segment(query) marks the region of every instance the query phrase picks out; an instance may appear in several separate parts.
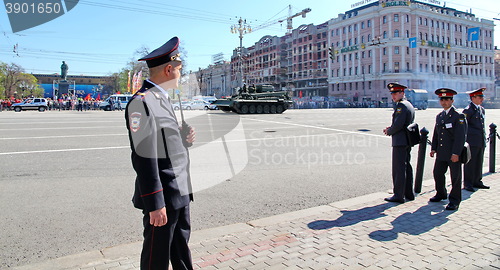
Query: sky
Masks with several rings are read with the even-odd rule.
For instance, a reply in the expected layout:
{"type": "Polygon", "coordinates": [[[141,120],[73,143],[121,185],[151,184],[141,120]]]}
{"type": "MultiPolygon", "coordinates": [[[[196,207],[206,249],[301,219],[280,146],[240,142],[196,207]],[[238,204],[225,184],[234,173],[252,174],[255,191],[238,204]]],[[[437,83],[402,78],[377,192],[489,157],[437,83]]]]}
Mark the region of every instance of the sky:
{"type": "MultiPolygon", "coordinates": [[[[293,27],[296,28],[303,24],[321,24],[351,9],[351,5],[361,0],[315,0],[307,1],[291,0],[287,1],[261,0],[248,1],[220,0],[215,1],[187,0],[180,1],[150,0],[133,1],[129,0],[79,0],[78,4],[67,13],[53,20],[32,28],[13,34],[5,5],[0,6],[0,62],[19,64],[28,73],[36,73],[49,74],[60,73],[60,66],[64,60],[69,66],[68,75],[108,75],[122,70],[129,61],[141,58],[135,52],[145,47],[150,51],[162,45],[172,37],[177,35],[181,40],[181,45],[186,53],[183,57],[185,69],[194,71],[212,64],[212,55],[222,53],[225,60],[230,60],[233,49],[239,46],[239,35],[231,33],[231,26],[237,24],[240,17],[245,20],[254,29],[264,24],[268,26],[243,36],[243,47],[250,47],[264,35],[283,36],[286,32],[286,22],[278,23],[279,20],[288,16],[288,6],[291,5],[293,14],[307,8],[312,8],[305,18],[299,17],[293,18],[293,27]],[[17,45],[17,51],[13,52],[13,47],[17,45]]],[[[500,18],[500,2],[496,0],[457,0],[445,1],[439,0],[442,4],[463,11],[471,10],[477,17],[489,19],[500,18]]],[[[500,48],[500,26],[495,26],[494,44],[500,48]]]]}

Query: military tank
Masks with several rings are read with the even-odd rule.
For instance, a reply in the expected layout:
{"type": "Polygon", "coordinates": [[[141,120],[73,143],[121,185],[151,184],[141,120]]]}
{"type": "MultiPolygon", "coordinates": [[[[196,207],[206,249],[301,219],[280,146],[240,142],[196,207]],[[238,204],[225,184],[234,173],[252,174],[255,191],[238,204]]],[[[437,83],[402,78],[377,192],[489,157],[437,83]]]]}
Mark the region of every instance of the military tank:
{"type": "Polygon", "coordinates": [[[286,91],[275,91],[273,85],[259,85],[248,87],[244,86],[238,90],[238,94],[232,96],[231,98],[219,99],[211,103],[216,106],[221,110],[227,112],[234,112],[240,114],[281,114],[291,106],[293,102],[286,91]]]}

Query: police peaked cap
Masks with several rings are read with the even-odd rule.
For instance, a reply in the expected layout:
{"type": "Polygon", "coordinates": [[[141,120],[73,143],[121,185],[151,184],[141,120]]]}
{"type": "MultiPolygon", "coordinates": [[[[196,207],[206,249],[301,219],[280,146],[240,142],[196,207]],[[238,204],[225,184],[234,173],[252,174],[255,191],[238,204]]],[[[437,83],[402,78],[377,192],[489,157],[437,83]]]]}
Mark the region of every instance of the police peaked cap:
{"type": "Polygon", "coordinates": [[[173,61],[181,61],[179,53],[178,48],[180,41],[178,37],[173,37],[168,41],[160,47],[156,49],[147,55],[137,61],[146,61],[148,67],[150,68],[158,66],[173,61]]]}
{"type": "Polygon", "coordinates": [[[409,87],[406,86],[398,83],[389,83],[387,86],[387,87],[390,91],[391,92],[404,92],[405,89],[409,87]]]}
{"type": "Polygon", "coordinates": [[[478,96],[484,96],[483,91],[484,91],[487,89],[484,87],[474,90],[465,92],[471,96],[469,97],[478,96]]]}
{"type": "Polygon", "coordinates": [[[436,90],[435,93],[439,98],[454,97],[452,96],[457,95],[457,92],[454,90],[447,88],[440,88],[436,90]]]}

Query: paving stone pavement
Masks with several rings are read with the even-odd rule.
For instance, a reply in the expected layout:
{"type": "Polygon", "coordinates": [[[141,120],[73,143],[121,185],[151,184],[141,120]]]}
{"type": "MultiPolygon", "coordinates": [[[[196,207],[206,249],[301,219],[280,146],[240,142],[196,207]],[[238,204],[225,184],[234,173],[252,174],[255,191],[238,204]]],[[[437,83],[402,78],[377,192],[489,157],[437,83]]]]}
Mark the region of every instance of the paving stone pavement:
{"type": "MultiPolygon", "coordinates": [[[[444,211],[447,201],[432,203],[427,201],[434,195],[433,181],[424,181],[422,192],[413,201],[400,204],[383,202],[388,193],[375,193],[326,205],[233,225],[193,232],[190,243],[195,269],[382,269],[500,269],[500,205],[497,200],[500,196],[500,173],[486,174],[482,181],[492,187],[488,190],[479,190],[473,193],[462,190],[463,200],[458,211],[444,211]]],[[[98,251],[73,255],[41,263],[14,268],[18,270],[46,269],[105,270],[139,269],[139,255],[142,243],[133,243],[98,251]]]]}

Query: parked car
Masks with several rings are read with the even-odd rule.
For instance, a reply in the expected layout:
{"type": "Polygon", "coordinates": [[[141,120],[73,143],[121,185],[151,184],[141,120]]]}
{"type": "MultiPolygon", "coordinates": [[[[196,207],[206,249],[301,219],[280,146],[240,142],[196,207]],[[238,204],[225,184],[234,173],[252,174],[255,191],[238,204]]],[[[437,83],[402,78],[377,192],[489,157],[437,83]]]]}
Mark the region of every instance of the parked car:
{"type": "Polygon", "coordinates": [[[105,100],[99,103],[99,109],[107,111],[109,111],[111,110],[111,106],[110,105],[109,100],[112,99],[114,108],[116,109],[117,108],[116,105],[118,100],[119,100],[121,108],[124,109],[125,109],[126,106],[128,102],[129,102],[133,95],[129,94],[114,94],[116,95],[112,95],[105,100]]]}
{"type": "MultiPolygon", "coordinates": [[[[190,101],[183,101],[181,102],[182,106],[182,109],[186,109],[186,107],[189,103],[190,105],[190,101]]],[[[177,102],[175,103],[172,104],[174,110],[179,110],[179,102],[177,102]]]]}
{"type": "Polygon", "coordinates": [[[199,110],[203,109],[204,110],[208,110],[210,105],[212,105],[208,102],[203,100],[194,100],[183,106],[183,109],[190,110],[199,110]]]}
{"type": "Polygon", "coordinates": [[[29,98],[20,103],[16,103],[12,104],[11,108],[13,108],[16,112],[20,112],[23,110],[38,110],[39,112],[43,112],[48,109],[47,100],[44,98],[29,98]]]}

